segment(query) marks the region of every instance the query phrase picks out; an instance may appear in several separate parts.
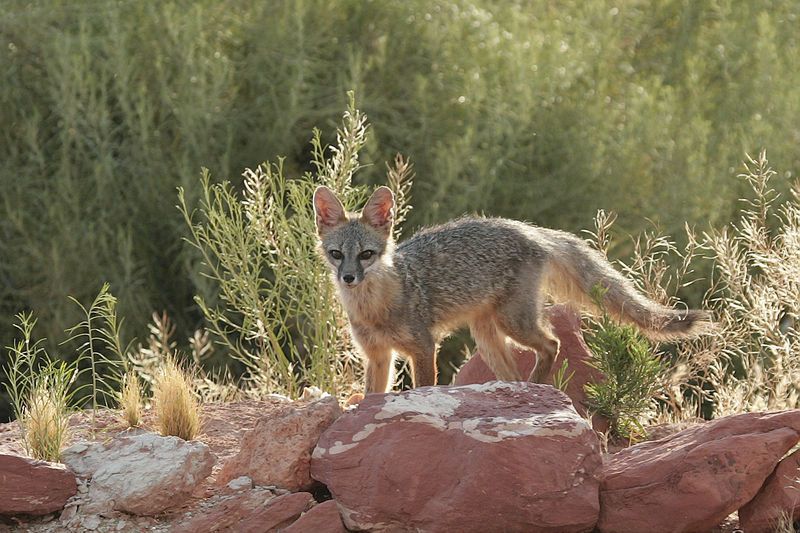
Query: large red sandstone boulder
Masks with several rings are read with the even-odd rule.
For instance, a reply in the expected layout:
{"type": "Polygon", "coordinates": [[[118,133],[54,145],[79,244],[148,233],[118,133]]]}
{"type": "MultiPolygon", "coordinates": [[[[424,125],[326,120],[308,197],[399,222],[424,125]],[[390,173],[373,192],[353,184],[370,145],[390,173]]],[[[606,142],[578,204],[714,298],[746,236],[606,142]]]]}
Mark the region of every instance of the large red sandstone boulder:
{"type": "Polygon", "coordinates": [[[312,477],[326,484],[336,500],[345,525],[352,530],[372,530],[446,532],[524,531],[529,532],[592,531],[598,516],[598,476],[601,460],[597,437],[585,419],[579,416],[566,396],[550,386],[520,382],[495,382],[459,387],[425,387],[397,394],[370,394],[355,408],[342,415],[322,436],[314,452],[311,467],[312,477]]]}
{"type": "Polygon", "coordinates": [[[598,527],[604,533],[650,533],[654,531],[687,532],[706,532],[718,525],[724,518],[754,497],[783,455],[800,440],[800,410],[770,414],[751,413],[723,418],[687,429],[666,438],[633,446],[613,455],[604,468],[601,492],[601,512],[598,527]]]}
{"type": "Polygon", "coordinates": [[[348,533],[342,522],[335,500],[329,500],[313,507],[302,515],[297,521],[282,531],[282,533],[348,533]]]}
{"type": "Polygon", "coordinates": [[[12,515],[19,514],[42,515],[61,510],[69,498],[77,493],[76,477],[61,464],[39,461],[14,454],[0,453],[0,515],[12,515]]]}
{"type": "MultiPolygon", "coordinates": [[[[602,373],[588,364],[592,356],[581,332],[581,317],[570,307],[563,305],[553,305],[546,310],[553,329],[553,333],[561,340],[559,354],[545,383],[552,384],[556,373],[560,371],[565,359],[568,363],[567,375],[573,374],[564,391],[569,396],[578,412],[585,417],[588,411],[587,397],[584,388],[585,383],[601,381],[603,377],[602,373]]],[[[489,382],[497,379],[491,370],[484,361],[480,353],[476,351],[468,361],[462,366],[455,378],[454,385],[464,385],[489,382]]],[[[512,348],[517,360],[517,366],[522,379],[527,379],[536,364],[536,352],[532,350],[516,348],[512,348]]],[[[592,421],[594,428],[599,431],[606,431],[609,426],[609,420],[601,415],[594,415],[592,421]]]]}
{"type": "Polygon", "coordinates": [[[738,511],[741,528],[748,533],[764,533],[778,530],[777,525],[779,521],[787,518],[793,521],[800,517],[800,449],[782,460],[774,471],[767,479],[763,486],[754,499],[749,502],[738,511]]]}
{"type": "Polygon", "coordinates": [[[207,507],[196,512],[177,527],[172,529],[173,533],[219,532],[242,533],[269,533],[283,530],[294,522],[303,513],[315,505],[311,493],[301,492],[275,496],[269,489],[256,488],[247,492],[222,497],[207,507]]]}
{"type": "Polygon", "coordinates": [[[165,437],[151,433],[145,433],[130,436],[123,434],[105,443],[80,442],[62,452],[62,461],[81,478],[91,478],[88,496],[90,501],[83,510],[99,513],[115,510],[138,515],[154,515],[184,502],[204,479],[210,475],[216,458],[207,446],[199,441],[185,441],[176,437],[165,437]]]}
{"type": "Polygon", "coordinates": [[[300,406],[291,404],[281,407],[258,421],[253,429],[247,432],[242,440],[240,451],[224,464],[218,476],[218,481],[223,484],[241,476],[249,476],[255,485],[272,485],[295,491],[309,489],[313,483],[310,474],[310,466],[311,454],[320,436],[341,414],[341,409],[336,399],[330,395],[319,400],[300,406]]]}

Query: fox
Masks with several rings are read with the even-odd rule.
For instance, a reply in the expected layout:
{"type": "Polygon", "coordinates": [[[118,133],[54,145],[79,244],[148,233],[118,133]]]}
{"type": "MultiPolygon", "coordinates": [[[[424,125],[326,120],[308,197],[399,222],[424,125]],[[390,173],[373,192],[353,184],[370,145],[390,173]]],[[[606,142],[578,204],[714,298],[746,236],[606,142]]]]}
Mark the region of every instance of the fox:
{"type": "Polygon", "coordinates": [[[459,327],[468,326],[480,354],[499,381],[521,381],[510,343],[534,350],[538,359],[527,380],[541,384],[548,376],[560,347],[543,314],[546,302],[565,303],[583,310],[597,307],[591,296],[601,286],[603,310],[623,323],[631,323],[654,341],[697,337],[714,328],[711,316],[707,311],[669,308],[647,298],[600,253],[576,235],[509,219],[467,216],[421,230],[397,245],[392,236],[395,212],[394,194],[387,186],[377,187],[359,214],[347,212],[336,194],[325,186],[319,186],[312,195],[319,252],[330,267],[337,293],[348,318],[352,339],[365,360],[365,393],[385,393],[392,387],[395,355],[400,355],[410,361],[413,388],[437,384],[437,352],[440,341],[459,327]]]}

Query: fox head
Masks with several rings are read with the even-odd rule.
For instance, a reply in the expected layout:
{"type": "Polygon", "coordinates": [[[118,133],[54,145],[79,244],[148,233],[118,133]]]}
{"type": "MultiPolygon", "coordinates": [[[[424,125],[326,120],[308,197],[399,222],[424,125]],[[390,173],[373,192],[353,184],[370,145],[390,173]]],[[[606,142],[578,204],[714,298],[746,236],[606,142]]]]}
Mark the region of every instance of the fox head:
{"type": "Polygon", "coordinates": [[[376,189],[359,214],[347,213],[340,201],[330,189],[324,186],[319,186],[314,193],[313,202],[315,211],[317,232],[320,239],[319,249],[331,268],[339,285],[349,289],[357,287],[374,272],[391,263],[392,242],[391,234],[394,217],[394,196],[390,189],[383,186],[376,189]]]}

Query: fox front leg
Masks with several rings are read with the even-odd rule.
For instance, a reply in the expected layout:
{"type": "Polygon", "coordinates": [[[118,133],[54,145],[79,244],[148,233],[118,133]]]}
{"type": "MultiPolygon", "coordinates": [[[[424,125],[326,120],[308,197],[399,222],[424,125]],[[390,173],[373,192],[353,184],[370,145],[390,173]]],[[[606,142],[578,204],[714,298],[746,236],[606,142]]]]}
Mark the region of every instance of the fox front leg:
{"type": "Polygon", "coordinates": [[[379,347],[371,346],[369,350],[364,350],[365,362],[365,394],[374,393],[384,393],[391,390],[394,365],[394,360],[392,352],[388,347],[379,347]]]}

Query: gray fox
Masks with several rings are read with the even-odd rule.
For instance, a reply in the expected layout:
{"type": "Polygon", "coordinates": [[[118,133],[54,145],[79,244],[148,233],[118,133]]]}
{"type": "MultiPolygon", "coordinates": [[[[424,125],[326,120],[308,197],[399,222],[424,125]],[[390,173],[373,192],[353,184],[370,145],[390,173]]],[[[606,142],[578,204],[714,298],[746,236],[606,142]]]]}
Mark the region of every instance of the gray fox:
{"type": "Polygon", "coordinates": [[[436,354],[439,341],[456,328],[467,324],[485,362],[500,380],[521,380],[506,338],[537,351],[537,362],[528,380],[541,383],[548,375],[560,345],[541,313],[545,297],[591,307],[590,293],[597,285],[605,289],[603,304],[607,312],[625,322],[636,324],[650,339],[668,339],[698,336],[712,327],[710,315],[704,311],[667,308],[645,297],[599,253],[575,235],[502,218],[466,217],[423,230],[396,246],[391,236],[395,204],[392,191],[386,187],[377,187],[360,214],[347,212],[332,190],[320,185],[313,196],[320,251],[332,269],[337,289],[351,326],[353,339],[365,357],[366,393],[386,392],[391,385],[395,352],[410,359],[414,387],[436,384],[436,354]]]}

